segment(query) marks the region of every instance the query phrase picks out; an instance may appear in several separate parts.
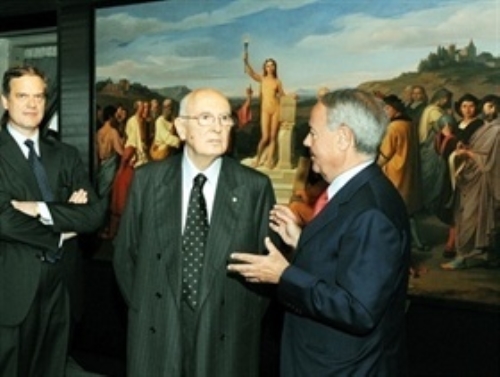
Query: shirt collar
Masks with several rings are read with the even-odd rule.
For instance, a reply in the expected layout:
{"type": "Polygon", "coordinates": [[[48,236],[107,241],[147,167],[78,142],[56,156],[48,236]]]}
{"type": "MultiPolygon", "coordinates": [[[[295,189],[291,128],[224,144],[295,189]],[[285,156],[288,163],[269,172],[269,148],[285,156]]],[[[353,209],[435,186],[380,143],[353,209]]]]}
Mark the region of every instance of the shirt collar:
{"type": "Polygon", "coordinates": [[[334,179],[328,187],[327,191],[328,193],[328,199],[331,199],[335,194],[339,192],[341,188],[345,186],[350,180],[362,170],[374,162],[372,159],[369,160],[354,167],[344,172],[334,179]]]}
{"type": "Polygon", "coordinates": [[[204,171],[200,171],[192,162],[185,151],[183,154],[183,161],[182,166],[183,172],[184,182],[188,183],[188,181],[191,186],[194,178],[201,172],[207,179],[207,183],[213,185],[217,182],[221,167],[222,163],[222,159],[219,157],[215,159],[209,167],[207,167],[204,171]]]}
{"type": "Polygon", "coordinates": [[[35,133],[30,137],[27,137],[20,132],[16,129],[9,123],[8,125],[7,123],[7,129],[16,142],[19,146],[25,155],[27,156],[27,155],[29,151],[28,147],[24,144],[27,139],[29,139],[33,141],[35,150],[36,151],[39,156],[40,154],[39,141],[39,130],[37,129],[35,133]]]}

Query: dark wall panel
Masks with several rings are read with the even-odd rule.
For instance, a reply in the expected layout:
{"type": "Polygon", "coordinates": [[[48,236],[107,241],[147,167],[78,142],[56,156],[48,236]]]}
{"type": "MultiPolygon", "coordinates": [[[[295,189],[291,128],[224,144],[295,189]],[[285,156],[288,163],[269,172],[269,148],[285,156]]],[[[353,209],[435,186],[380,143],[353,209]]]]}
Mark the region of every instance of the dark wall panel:
{"type": "Polygon", "coordinates": [[[94,16],[93,9],[87,5],[73,5],[69,6],[60,6],[58,20],[59,59],[60,95],[60,127],[62,140],[78,148],[85,163],[92,171],[93,158],[91,158],[93,151],[92,145],[94,133],[92,129],[93,119],[92,93],[93,87],[92,83],[93,59],[93,23],[94,16]]]}

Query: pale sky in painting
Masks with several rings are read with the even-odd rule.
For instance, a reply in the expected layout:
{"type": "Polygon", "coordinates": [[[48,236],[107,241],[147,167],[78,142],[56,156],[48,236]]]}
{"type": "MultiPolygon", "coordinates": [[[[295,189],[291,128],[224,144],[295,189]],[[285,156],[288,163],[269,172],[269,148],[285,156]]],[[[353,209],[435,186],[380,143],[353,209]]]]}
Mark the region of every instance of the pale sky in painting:
{"type": "Polygon", "coordinates": [[[241,96],[248,85],[257,86],[243,71],[243,41],[248,39],[250,62],[259,73],[264,59],[271,57],[278,61],[278,71],[286,92],[314,91],[321,86],[334,88],[358,85],[366,81],[390,79],[404,72],[416,71],[419,61],[441,45],[455,44],[459,49],[473,40],[479,52],[487,51],[498,57],[500,49],[500,0],[387,0],[383,1],[367,0],[171,0],[119,7],[105,8],[96,10],[96,80],[110,78],[116,81],[122,78],[154,88],[184,85],[191,89],[204,86],[215,87],[230,96],[241,96]]]}

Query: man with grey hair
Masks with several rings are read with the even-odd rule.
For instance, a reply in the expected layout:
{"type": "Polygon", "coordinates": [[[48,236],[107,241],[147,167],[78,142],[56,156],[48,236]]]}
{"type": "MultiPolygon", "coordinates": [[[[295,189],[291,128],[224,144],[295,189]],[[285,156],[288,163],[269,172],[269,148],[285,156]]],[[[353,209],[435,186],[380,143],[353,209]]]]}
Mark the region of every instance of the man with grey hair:
{"type": "Polygon", "coordinates": [[[259,361],[261,324],[268,300],[260,294],[262,290],[246,282],[238,275],[226,273],[226,265],[230,254],[234,249],[264,253],[264,237],[271,234],[267,219],[275,200],[271,182],[268,177],[225,155],[228,148],[230,131],[234,124],[229,101],[219,91],[201,87],[188,94],[180,103],[180,115],[173,121],[179,137],[183,142],[183,152],[161,161],[147,164],[135,171],[126,207],[116,241],[114,264],[117,279],[128,306],[128,343],[127,376],[132,377],[231,377],[236,376],[257,377],[259,373],[259,361]]]}
{"type": "Polygon", "coordinates": [[[284,242],[296,249],[292,262],[287,261],[270,240],[266,239],[268,254],[263,256],[238,252],[232,254],[232,259],[241,262],[229,264],[228,269],[241,274],[248,282],[276,284],[278,298],[286,307],[281,350],[281,375],[289,377],[300,376],[406,376],[405,321],[405,306],[408,278],[411,236],[404,203],[396,190],[374,161],[388,122],[381,105],[375,97],[359,89],[345,89],[328,93],[312,109],[310,120],[310,131],[304,142],[310,149],[313,167],[329,184],[326,192],[325,205],[302,230],[295,224],[289,208],[279,205],[271,211],[271,228],[280,234],[284,242]]]}

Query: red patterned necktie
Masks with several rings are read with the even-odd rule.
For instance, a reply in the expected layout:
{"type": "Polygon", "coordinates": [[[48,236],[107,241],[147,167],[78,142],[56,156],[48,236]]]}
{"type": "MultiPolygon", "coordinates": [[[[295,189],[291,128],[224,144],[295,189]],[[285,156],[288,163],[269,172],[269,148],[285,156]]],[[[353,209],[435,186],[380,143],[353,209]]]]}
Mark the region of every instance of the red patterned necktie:
{"type": "Polygon", "coordinates": [[[326,190],[321,193],[321,194],[317,199],[314,205],[313,213],[313,217],[314,217],[325,207],[328,202],[328,197],[327,190],[326,190]]]}

